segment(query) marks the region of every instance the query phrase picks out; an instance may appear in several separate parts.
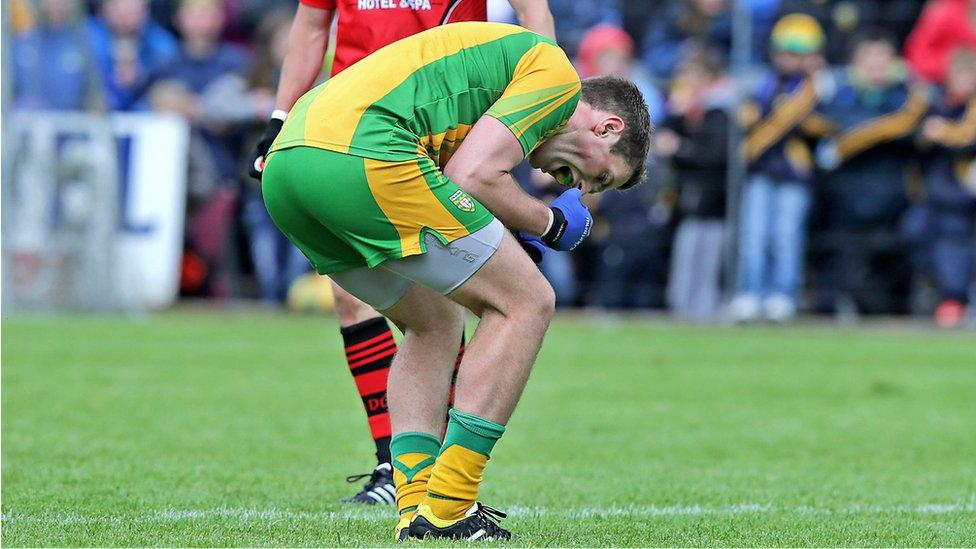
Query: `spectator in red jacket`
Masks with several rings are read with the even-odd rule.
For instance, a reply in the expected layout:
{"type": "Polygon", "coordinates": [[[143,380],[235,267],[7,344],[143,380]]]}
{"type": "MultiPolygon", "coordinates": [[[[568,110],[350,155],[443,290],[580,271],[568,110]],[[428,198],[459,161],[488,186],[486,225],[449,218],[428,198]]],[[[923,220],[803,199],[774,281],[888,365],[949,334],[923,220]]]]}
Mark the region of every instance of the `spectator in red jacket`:
{"type": "Polygon", "coordinates": [[[905,56],[910,65],[919,76],[931,82],[942,83],[945,79],[951,53],[960,48],[976,48],[976,0],[931,0],[908,39],[905,48],[905,56]]]}

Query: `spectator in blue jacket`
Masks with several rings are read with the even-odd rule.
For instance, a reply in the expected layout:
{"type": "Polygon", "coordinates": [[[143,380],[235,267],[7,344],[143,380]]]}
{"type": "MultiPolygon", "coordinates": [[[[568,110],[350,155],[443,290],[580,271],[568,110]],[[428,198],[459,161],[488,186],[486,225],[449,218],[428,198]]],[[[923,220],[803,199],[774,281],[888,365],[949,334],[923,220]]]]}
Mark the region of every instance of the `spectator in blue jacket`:
{"type": "Polygon", "coordinates": [[[826,296],[840,314],[855,314],[860,311],[891,313],[906,309],[907,303],[903,299],[911,278],[902,224],[904,214],[909,206],[909,171],[916,165],[915,130],[929,108],[929,93],[909,79],[904,63],[897,57],[894,40],[884,29],[865,30],[855,39],[849,67],[834,73],[823,89],[821,111],[835,126],[830,138],[819,142],[816,162],[825,171],[822,209],[829,232],[833,235],[834,263],[832,270],[831,295],[826,296]]]}
{"type": "Polygon", "coordinates": [[[39,23],[25,34],[16,37],[13,42],[13,83],[14,107],[22,109],[66,110],[83,110],[101,107],[100,79],[93,63],[84,26],[80,17],[80,5],[62,0],[42,0],[39,4],[39,23]]]}
{"type": "Polygon", "coordinates": [[[143,98],[149,74],[177,53],[178,47],[176,39],[158,24],[148,17],[148,0],[104,0],[98,16],[89,19],[89,38],[94,57],[99,67],[107,105],[110,110],[124,111],[145,108],[143,98]]]}
{"type": "Polygon", "coordinates": [[[976,246],[976,116],[976,51],[964,49],[953,53],[948,69],[946,86],[935,100],[929,115],[921,126],[919,138],[924,154],[922,162],[926,193],[924,205],[926,228],[920,247],[927,255],[933,269],[939,292],[940,301],[934,316],[936,324],[943,327],[955,327],[963,324],[970,287],[973,283],[976,246]]]}
{"type": "Polygon", "coordinates": [[[160,85],[168,86],[173,93],[183,92],[181,111],[208,145],[220,181],[230,181],[237,177],[239,167],[238,155],[242,128],[238,125],[227,125],[224,120],[214,119],[203,105],[202,96],[209,86],[225,75],[243,73],[247,67],[248,57],[244,51],[221,40],[225,20],[220,0],[182,0],[175,16],[175,20],[181,39],[178,53],[151,73],[150,78],[153,86],[160,85]]]}
{"type": "Polygon", "coordinates": [[[727,0],[683,0],[674,5],[661,16],[649,17],[648,29],[644,37],[642,58],[654,77],[664,80],[670,79],[678,65],[688,54],[688,50],[695,44],[703,44],[727,58],[731,48],[732,34],[732,22],[731,11],[727,0]]]}
{"type": "Polygon", "coordinates": [[[588,30],[597,25],[602,24],[621,25],[622,19],[619,6],[622,2],[618,0],[605,0],[598,2],[582,2],[578,0],[549,0],[550,10],[556,23],[557,40],[561,46],[571,58],[576,55],[581,41],[588,30]]]}
{"type": "Polygon", "coordinates": [[[182,0],[174,18],[182,40],[178,54],[152,72],[149,99],[155,110],[175,113],[185,117],[191,124],[191,140],[187,234],[187,254],[196,256],[206,265],[209,276],[204,284],[197,287],[184,287],[185,293],[221,296],[227,292],[226,243],[231,230],[239,194],[239,154],[242,149],[243,125],[238,121],[231,120],[220,110],[207,107],[206,98],[209,88],[218,84],[222,77],[245,72],[247,58],[243,52],[221,41],[224,17],[220,0],[182,0]]]}
{"type": "Polygon", "coordinates": [[[855,42],[850,66],[833,74],[829,96],[823,98],[821,112],[836,126],[831,138],[822,142],[818,149],[818,164],[828,172],[828,192],[833,200],[830,211],[833,224],[856,227],[867,227],[896,224],[907,204],[905,171],[906,161],[914,154],[913,132],[928,108],[928,94],[910,81],[904,65],[897,56],[893,39],[883,30],[864,31],[855,42]]]}
{"type": "Polygon", "coordinates": [[[762,75],[751,97],[745,104],[740,117],[747,128],[746,153],[749,164],[749,176],[742,190],[738,235],[738,257],[736,294],[730,305],[730,313],[735,321],[752,321],[764,316],[772,321],[785,322],[795,316],[804,256],[807,214],[812,200],[813,165],[809,139],[823,129],[824,121],[814,113],[818,100],[813,71],[819,66],[825,36],[816,21],[808,15],[791,14],[777,22],[771,36],[772,69],[762,75]]]}

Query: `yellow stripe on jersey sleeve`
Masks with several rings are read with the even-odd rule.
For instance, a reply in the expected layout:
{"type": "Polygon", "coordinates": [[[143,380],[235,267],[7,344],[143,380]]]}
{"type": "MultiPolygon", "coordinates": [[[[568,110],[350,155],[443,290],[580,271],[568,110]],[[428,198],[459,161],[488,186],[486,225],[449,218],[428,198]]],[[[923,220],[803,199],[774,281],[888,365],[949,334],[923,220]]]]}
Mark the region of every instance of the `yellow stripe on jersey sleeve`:
{"type": "Polygon", "coordinates": [[[536,147],[544,135],[564,123],[573,112],[569,108],[558,120],[546,119],[578,97],[581,87],[579,76],[561,49],[547,42],[543,42],[534,46],[524,54],[517,65],[511,82],[502,95],[486,113],[504,123],[520,141],[526,154],[536,147]]]}

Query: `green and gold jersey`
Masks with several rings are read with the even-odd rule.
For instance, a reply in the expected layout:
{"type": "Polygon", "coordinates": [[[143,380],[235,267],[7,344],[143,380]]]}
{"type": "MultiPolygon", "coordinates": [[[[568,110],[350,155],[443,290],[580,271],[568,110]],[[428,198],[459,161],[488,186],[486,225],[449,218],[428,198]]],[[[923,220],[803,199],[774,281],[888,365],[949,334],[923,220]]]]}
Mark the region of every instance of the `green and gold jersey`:
{"type": "Polygon", "coordinates": [[[577,106],[581,87],[579,77],[563,51],[551,40],[514,25],[474,22],[443,25],[407,38],[380,49],[304,95],[293,108],[271,151],[303,145],[376,160],[399,161],[426,156],[442,169],[475,122],[486,113],[504,123],[518,139],[525,155],[564,126],[577,106]]]}

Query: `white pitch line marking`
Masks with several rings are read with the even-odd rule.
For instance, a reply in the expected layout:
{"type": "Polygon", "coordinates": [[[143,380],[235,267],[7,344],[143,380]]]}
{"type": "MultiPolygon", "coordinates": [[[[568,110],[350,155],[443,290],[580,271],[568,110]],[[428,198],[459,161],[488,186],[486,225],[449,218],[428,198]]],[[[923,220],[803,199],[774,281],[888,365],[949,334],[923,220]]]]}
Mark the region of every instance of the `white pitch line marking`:
{"type": "MultiPolygon", "coordinates": [[[[510,517],[527,519],[549,517],[575,519],[620,517],[643,518],[689,516],[727,516],[780,513],[804,515],[832,515],[911,514],[923,515],[966,514],[976,513],[976,498],[966,503],[931,503],[893,506],[861,505],[834,508],[808,506],[780,507],[770,504],[747,503],[724,506],[705,506],[699,505],[594,507],[557,510],[541,507],[510,507],[508,513],[510,517]]],[[[332,521],[336,520],[389,521],[394,516],[390,509],[361,509],[338,511],[296,511],[275,509],[250,509],[220,507],[200,510],[165,509],[132,516],[120,515],[87,515],[75,513],[51,513],[29,514],[14,511],[0,515],[0,521],[7,524],[22,522],[61,525],[94,524],[149,524],[172,523],[219,519],[232,519],[240,521],[332,521]]]]}

